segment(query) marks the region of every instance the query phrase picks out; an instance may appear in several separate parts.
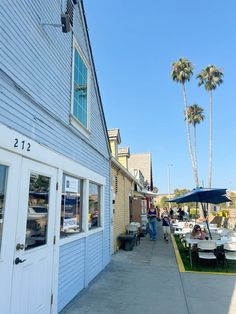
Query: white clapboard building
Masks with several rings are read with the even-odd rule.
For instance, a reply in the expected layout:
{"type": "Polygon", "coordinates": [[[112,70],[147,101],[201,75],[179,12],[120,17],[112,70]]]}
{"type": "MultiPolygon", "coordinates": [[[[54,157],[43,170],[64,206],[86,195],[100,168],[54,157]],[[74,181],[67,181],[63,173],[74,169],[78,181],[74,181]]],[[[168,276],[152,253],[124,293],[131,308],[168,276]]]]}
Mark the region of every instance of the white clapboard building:
{"type": "Polygon", "coordinates": [[[17,1],[2,0],[0,14],[0,181],[0,312],[4,314],[41,314],[58,313],[110,262],[111,252],[111,239],[110,152],[105,120],[94,66],[82,1],[74,0],[51,0],[17,1]]]}

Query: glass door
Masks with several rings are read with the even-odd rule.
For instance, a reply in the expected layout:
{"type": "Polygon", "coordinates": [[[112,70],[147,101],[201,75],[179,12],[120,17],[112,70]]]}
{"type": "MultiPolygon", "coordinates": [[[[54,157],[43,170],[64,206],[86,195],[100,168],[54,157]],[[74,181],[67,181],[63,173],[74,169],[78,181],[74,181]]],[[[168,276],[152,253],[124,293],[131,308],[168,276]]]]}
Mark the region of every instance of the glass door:
{"type": "Polygon", "coordinates": [[[56,190],[57,170],[53,168],[27,159],[23,159],[20,175],[19,204],[16,237],[13,275],[11,309],[11,313],[26,314],[38,313],[43,314],[49,314],[51,310],[52,277],[53,269],[53,249],[54,227],[56,207],[56,190]]]}

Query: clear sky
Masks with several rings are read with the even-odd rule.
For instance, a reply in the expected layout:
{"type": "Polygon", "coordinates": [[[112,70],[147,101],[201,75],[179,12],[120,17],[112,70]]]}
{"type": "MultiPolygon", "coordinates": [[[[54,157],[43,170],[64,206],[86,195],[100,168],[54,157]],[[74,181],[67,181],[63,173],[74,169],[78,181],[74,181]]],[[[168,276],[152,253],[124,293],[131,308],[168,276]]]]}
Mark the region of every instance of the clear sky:
{"type": "MultiPolygon", "coordinates": [[[[236,0],[199,0],[195,1],[183,0],[84,0],[85,10],[96,69],[108,128],[119,128],[121,135],[121,147],[129,146],[131,153],[151,152],[152,156],[154,185],[158,187],[160,193],[168,193],[168,164],[170,176],[170,189],[171,193],[175,188],[184,188],[193,189],[194,181],[188,149],[185,123],[183,114],[184,110],[183,96],[180,85],[171,81],[170,75],[172,63],[182,57],[188,58],[194,65],[195,77],[206,65],[213,64],[224,70],[224,83],[213,93],[213,166],[212,187],[218,187],[236,190],[236,24],[236,0]]],[[[197,127],[197,135],[199,178],[201,184],[207,186],[209,127],[209,96],[204,87],[198,88],[197,81],[194,76],[191,82],[186,85],[188,104],[196,103],[203,108],[206,117],[204,122],[197,127]]]]}

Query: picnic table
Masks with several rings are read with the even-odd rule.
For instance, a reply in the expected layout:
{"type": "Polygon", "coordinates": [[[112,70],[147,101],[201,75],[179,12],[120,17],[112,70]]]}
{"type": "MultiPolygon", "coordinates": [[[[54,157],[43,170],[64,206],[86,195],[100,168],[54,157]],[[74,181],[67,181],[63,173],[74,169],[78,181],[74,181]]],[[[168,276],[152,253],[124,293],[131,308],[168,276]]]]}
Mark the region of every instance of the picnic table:
{"type": "MultiPolygon", "coordinates": [[[[219,240],[207,240],[214,243],[216,243],[216,246],[219,247],[225,244],[232,243],[236,243],[236,237],[228,237],[224,236],[219,240]]],[[[189,237],[185,238],[186,243],[188,244],[189,252],[190,267],[192,268],[192,247],[195,243],[196,245],[203,240],[188,238],[189,237]]]]}

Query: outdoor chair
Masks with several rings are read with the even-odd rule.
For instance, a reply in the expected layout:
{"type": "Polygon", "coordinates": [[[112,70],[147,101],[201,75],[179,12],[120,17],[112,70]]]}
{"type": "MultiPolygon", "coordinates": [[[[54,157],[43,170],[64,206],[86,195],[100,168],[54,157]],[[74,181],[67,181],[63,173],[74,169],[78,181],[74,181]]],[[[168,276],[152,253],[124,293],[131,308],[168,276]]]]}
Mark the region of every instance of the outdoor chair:
{"type": "Polygon", "coordinates": [[[190,239],[191,235],[190,231],[189,233],[188,231],[187,233],[183,235],[183,236],[180,240],[183,244],[185,248],[187,248],[186,244],[186,240],[189,239],[190,239]]]}
{"type": "Polygon", "coordinates": [[[229,244],[224,244],[224,259],[226,262],[227,268],[227,272],[229,267],[229,262],[235,262],[236,260],[236,243],[227,243],[229,244]]]}
{"type": "MultiPolygon", "coordinates": [[[[220,234],[216,233],[211,233],[212,240],[220,240],[221,239],[220,234]]],[[[210,237],[209,238],[210,240],[210,237]]]]}
{"type": "Polygon", "coordinates": [[[236,232],[232,230],[228,233],[228,236],[235,237],[236,237],[236,232]]]}
{"type": "Polygon", "coordinates": [[[225,236],[229,236],[228,235],[230,232],[230,230],[223,228],[219,229],[218,228],[218,232],[221,236],[221,237],[225,236]]]}
{"type": "MultiPolygon", "coordinates": [[[[140,245],[140,236],[141,238],[140,231],[140,227],[139,228],[137,224],[132,224],[132,223],[128,225],[126,225],[125,229],[126,227],[126,233],[130,235],[135,235],[136,242],[136,246],[139,242],[140,245]]],[[[138,225],[140,226],[140,224],[138,225]]]]}
{"type": "Polygon", "coordinates": [[[197,246],[198,250],[198,263],[205,260],[212,261],[214,261],[217,268],[218,270],[218,262],[216,254],[216,247],[217,249],[216,243],[211,241],[205,240],[200,240],[197,246]]]}
{"type": "Polygon", "coordinates": [[[185,234],[185,239],[190,239],[191,237],[191,232],[189,232],[185,234]]]}

